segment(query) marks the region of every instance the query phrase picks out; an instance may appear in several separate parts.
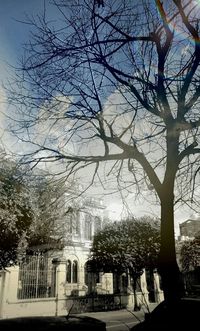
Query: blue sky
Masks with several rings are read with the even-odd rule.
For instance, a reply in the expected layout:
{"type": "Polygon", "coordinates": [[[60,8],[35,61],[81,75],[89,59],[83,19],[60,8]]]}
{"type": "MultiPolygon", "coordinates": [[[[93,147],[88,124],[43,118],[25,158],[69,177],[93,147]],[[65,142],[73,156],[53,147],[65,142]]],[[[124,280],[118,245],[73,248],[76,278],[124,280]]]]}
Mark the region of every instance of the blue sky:
{"type": "MultiPolygon", "coordinates": [[[[23,44],[29,40],[30,26],[26,24],[22,24],[20,21],[26,21],[26,15],[34,16],[43,12],[44,6],[44,0],[0,0],[0,46],[1,44],[0,53],[0,81],[1,83],[0,88],[2,91],[2,83],[6,81],[9,76],[9,65],[13,66],[17,66],[17,62],[20,57],[23,53],[23,44]]],[[[155,207],[147,206],[143,205],[141,210],[141,203],[140,206],[136,206],[135,208],[141,216],[148,213],[150,214],[155,211],[155,207]]],[[[111,209],[117,211],[114,213],[119,213],[119,206],[117,202],[113,202],[111,198],[111,209]]],[[[56,16],[56,10],[53,6],[47,8],[51,16],[56,16]]],[[[184,218],[182,212],[177,218],[183,221],[187,216],[184,218]]],[[[1,116],[0,119],[1,122],[1,116]]]]}
{"type": "Polygon", "coordinates": [[[41,13],[44,7],[44,0],[0,0],[0,43],[1,47],[0,52],[0,80],[3,81],[8,74],[8,68],[7,63],[10,65],[16,65],[18,59],[22,54],[22,44],[28,40],[29,36],[30,26],[25,24],[20,23],[19,21],[26,21],[26,15],[33,16],[41,13]]]}
{"type": "Polygon", "coordinates": [[[13,67],[17,67],[20,59],[23,53],[23,44],[27,42],[30,38],[30,32],[31,28],[29,24],[24,24],[21,22],[27,21],[27,15],[30,17],[36,16],[38,14],[42,13],[44,6],[44,0],[0,0],[0,138],[4,145],[8,145],[10,150],[14,150],[17,145],[17,142],[15,138],[10,136],[9,133],[5,132],[6,122],[6,118],[3,114],[7,112],[6,109],[6,95],[3,89],[3,85],[7,85],[7,81],[14,73],[13,67]]]}

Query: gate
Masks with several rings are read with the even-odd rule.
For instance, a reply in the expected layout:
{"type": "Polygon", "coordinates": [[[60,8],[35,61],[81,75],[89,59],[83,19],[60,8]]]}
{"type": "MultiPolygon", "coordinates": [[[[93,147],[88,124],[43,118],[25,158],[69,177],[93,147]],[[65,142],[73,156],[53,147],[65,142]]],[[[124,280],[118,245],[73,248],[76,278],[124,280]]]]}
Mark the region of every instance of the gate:
{"type": "Polygon", "coordinates": [[[52,263],[50,259],[46,256],[40,253],[31,256],[27,256],[23,261],[19,263],[19,275],[18,284],[17,299],[21,299],[44,298],[55,297],[55,268],[52,263]]]}

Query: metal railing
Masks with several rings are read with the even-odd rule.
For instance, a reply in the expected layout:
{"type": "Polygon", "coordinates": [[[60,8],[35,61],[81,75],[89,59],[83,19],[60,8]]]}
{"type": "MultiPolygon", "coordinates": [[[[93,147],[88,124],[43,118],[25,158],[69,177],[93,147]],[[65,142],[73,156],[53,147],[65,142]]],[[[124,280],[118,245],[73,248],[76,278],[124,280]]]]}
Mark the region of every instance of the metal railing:
{"type": "Polygon", "coordinates": [[[126,308],[127,304],[127,295],[115,294],[98,294],[96,295],[89,295],[80,297],[76,297],[72,296],[67,298],[67,309],[71,311],[70,312],[75,314],[77,313],[90,312],[101,311],[105,311],[116,310],[126,308]]]}
{"type": "Polygon", "coordinates": [[[27,256],[24,261],[19,262],[19,271],[18,288],[17,295],[18,299],[46,298],[55,297],[55,269],[51,261],[49,261],[47,257],[41,254],[37,254],[33,256],[27,256]]]}

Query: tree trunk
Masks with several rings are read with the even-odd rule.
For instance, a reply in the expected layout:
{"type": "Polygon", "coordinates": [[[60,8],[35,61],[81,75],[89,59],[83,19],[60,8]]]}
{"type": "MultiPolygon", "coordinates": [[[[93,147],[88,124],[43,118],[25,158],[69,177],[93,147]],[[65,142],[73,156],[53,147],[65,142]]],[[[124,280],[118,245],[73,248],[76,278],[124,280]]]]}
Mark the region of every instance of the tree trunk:
{"type": "Polygon", "coordinates": [[[172,192],[171,194],[166,191],[161,200],[161,247],[159,261],[159,270],[161,277],[165,300],[169,301],[178,299],[184,295],[184,286],[181,274],[177,263],[176,256],[175,244],[174,221],[174,197],[172,192]]]}

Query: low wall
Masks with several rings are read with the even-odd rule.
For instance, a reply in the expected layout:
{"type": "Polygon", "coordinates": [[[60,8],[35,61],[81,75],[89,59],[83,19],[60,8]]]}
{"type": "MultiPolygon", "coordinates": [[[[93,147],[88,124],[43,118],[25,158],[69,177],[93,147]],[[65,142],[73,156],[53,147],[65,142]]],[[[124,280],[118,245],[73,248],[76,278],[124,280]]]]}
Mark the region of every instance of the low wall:
{"type": "Polygon", "coordinates": [[[39,298],[41,299],[34,299],[18,300],[14,302],[6,301],[3,306],[3,308],[1,314],[2,314],[1,318],[10,318],[14,317],[31,316],[48,316],[61,315],[65,315],[67,314],[66,309],[66,304],[64,299],[63,304],[63,309],[61,309],[61,304],[58,305],[58,300],[55,299],[57,298],[43,298],[45,299],[39,298]],[[59,312],[58,310],[59,307],[59,312]]]}
{"type": "Polygon", "coordinates": [[[17,296],[19,273],[19,267],[17,266],[8,268],[4,271],[0,271],[0,318],[7,318],[27,316],[56,316],[67,315],[67,311],[65,289],[64,287],[66,274],[66,260],[62,260],[55,261],[56,267],[56,296],[48,298],[27,299],[19,300],[17,296]]]}
{"type": "MultiPolygon", "coordinates": [[[[66,295],[66,260],[54,260],[56,270],[55,297],[31,299],[18,299],[17,293],[19,277],[19,268],[18,266],[7,268],[8,269],[0,272],[0,318],[4,318],[28,316],[56,316],[67,315],[69,311],[76,313],[85,312],[86,309],[96,311],[103,308],[103,310],[118,309],[124,308],[133,309],[134,305],[134,296],[132,291],[124,295],[114,295],[112,294],[102,295],[92,298],[86,296],[78,297],[70,297],[66,295]]],[[[141,284],[141,292],[137,292],[137,301],[140,306],[148,306],[149,302],[148,297],[148,292],[146,286],[145,272],[140,278],[141,284]]],[[[156,291],[155,296],[157,302],[161,302],[164,299],[163,294],[159,287],[159,278],[156,273],[154,279],[156,291]]]]}

